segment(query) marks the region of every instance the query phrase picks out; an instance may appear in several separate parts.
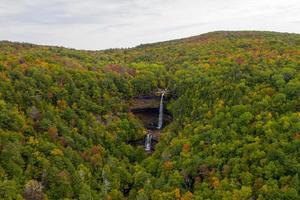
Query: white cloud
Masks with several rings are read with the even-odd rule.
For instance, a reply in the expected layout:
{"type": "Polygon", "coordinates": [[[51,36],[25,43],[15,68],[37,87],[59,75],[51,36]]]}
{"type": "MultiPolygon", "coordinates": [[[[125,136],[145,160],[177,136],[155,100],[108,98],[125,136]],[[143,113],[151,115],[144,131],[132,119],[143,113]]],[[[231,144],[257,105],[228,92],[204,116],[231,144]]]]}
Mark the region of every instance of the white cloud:
{"type": "Polygon", "coordinates": [[[152,42],[184,37],[217,30],[267,30],[287,32],[295,32],[300,33],[300,3],[296,0],[246,0],[242,1],[238,0],[163,0],[84,0],[4,0],[0,0],[0,40],[6,40],[21,41],[42,44],[58,45],[83,49],[101,49],[113,47],[128,47],[137,45],[143,43],[152,42]]]}

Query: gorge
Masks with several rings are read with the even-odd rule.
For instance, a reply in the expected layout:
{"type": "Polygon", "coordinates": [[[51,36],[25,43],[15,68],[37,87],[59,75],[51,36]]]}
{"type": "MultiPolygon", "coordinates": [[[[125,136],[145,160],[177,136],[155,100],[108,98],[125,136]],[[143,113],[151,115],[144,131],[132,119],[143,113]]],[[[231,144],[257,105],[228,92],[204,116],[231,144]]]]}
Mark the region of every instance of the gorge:
{"type": "Polygon", "coordinates": [[[171,122],[172,118],[171,114],[165,109],[164,104],[167,101],[164,101],[165,94],[169,92],[165,89],[166,90],[160,90],[154,93],[156,95],[148,96],[142,96],[134,100],[131,106],[131,111],[142,123],[146,130],[146,134],[144,140],[130,141],[130,143],[138,145],[144,144],[144,148],[146,152],[152,152],[156,143],[158,142],[162,130],[164,126],[171,122]]]}

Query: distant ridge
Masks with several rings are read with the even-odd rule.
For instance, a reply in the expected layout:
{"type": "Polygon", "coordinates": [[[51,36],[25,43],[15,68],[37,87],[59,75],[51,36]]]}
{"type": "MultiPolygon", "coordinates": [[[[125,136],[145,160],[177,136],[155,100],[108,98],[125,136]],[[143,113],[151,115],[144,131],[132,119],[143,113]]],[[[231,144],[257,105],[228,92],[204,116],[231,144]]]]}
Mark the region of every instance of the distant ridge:
{"type": "Polygon", "coordinates": [[[185,37],[182,38],[163,41],[161,41],[150,43],[141,44],[133,47],[125,48],[111,48],[100,50],[78,49],[74,48],[70,48],[62,46],[50,45],[44,45],[25,42],[14,41],[4,40],[0,40],[0,45],[5,45],[3,44],[9,45],[16,44],[28,47],[36,47],[38,46],[51,48],[49,47],[59,48],[63,48],[80,51],[92,51],[90,52],[105,51],[117,50],[126,49],[132,49],[137,48],[152,47],[152,46],[168,44],[168,45],[180,42],[190,42],[201,41],[205,40],[209,38],[215,38],[215,39],[224,37],[227,38],[240,36],[238,37],[257,37],[266,36],[287,35],[300,35],[300,34],[296,33],[279,32],[269,31],[256,31],[252,30],[254,31],[217,31],[209,32],[193,36],[185,37]]]}

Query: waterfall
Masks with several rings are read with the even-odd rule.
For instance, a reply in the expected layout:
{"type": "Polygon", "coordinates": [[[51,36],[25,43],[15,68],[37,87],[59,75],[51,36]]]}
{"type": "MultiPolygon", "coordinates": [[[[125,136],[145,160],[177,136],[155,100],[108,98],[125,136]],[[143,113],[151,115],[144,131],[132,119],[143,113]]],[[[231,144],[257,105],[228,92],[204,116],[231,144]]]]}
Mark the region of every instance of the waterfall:
{"type": "Polygon", "coordinates": [[[163,98],[165,93],[163,90],[161,97],[160,103],[159,112],[158,124],[157,129],[161,129],[163,124],[163,98]]]}
{"type": "Polygon", "coordinates": [[[152,138],[152,134],[150,133],[148,133],[145,139],[145,150],[147,151],[151,151],[151,146],[152,138]]]}

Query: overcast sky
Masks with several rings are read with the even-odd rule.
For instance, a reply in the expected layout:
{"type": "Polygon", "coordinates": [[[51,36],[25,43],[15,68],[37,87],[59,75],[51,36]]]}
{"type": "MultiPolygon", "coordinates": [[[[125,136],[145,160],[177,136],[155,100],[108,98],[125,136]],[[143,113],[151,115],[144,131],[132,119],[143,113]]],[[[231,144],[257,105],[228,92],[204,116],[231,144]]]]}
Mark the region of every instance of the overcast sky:
{"type": "Polygon", "coordinates": [[[120,47],[131,47],[139,44],[180,38],[218,30],[265,30],[300,33],[300,0],[0,0],[0,40],[7,40],[40,44],[56,45],[81,49],[100,49],[120,47]]]}

